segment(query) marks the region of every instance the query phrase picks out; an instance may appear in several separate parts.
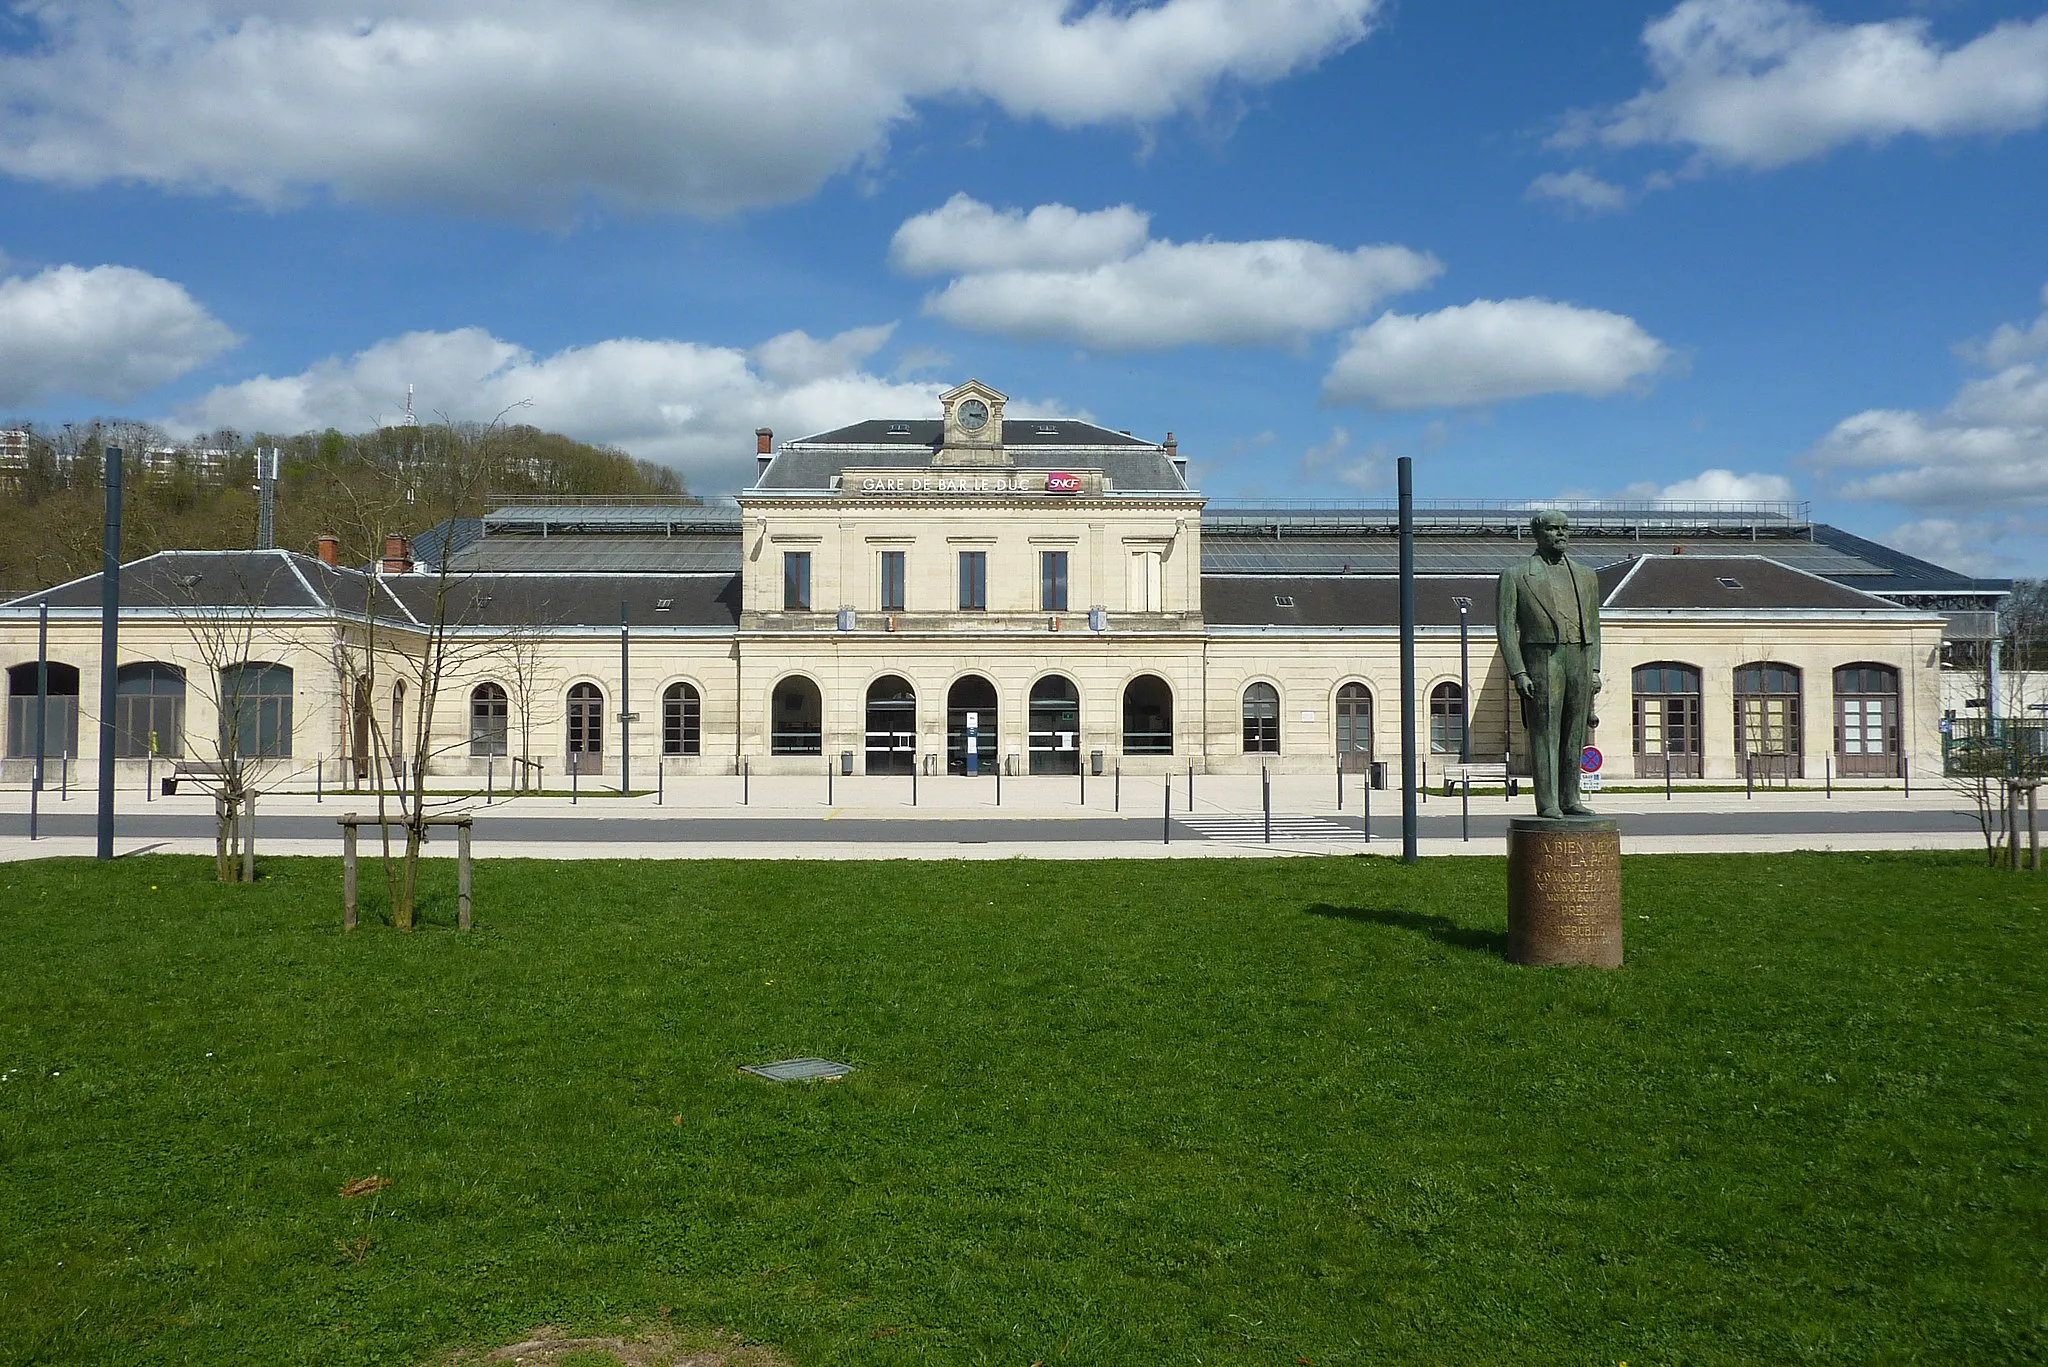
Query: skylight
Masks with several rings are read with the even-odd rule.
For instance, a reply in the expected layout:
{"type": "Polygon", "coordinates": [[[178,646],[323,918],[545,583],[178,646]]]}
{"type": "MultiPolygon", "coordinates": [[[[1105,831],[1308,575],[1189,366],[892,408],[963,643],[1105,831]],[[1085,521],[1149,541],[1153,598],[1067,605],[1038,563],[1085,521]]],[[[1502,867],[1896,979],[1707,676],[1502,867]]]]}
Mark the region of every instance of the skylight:
{"type": "Polygon", "coordinates": [[[1293,607],[1296,603],[1292,595],[1276,595],[1274,600],[1276,607],[1289,608],[1293,607]]]}
{"type": "Polygon", "coordinates": [[[1742,586],[1738,580],[1732,577],[1724,576],[1718,577],[1718,583],[1723,587],[1729,589],[1740,589],[1742,586]]]}
{"type": "Polygon", "coordinates": [[[888,425],[888,435],[908,435],[910,430],[908,422],[895,422],[888,425]]]}
{"type": "Polygon", "coordinates": [[[672,609],[674,604],[674,598],[659,598],[655,604],[656,611],[667,611],[672,609]]]}

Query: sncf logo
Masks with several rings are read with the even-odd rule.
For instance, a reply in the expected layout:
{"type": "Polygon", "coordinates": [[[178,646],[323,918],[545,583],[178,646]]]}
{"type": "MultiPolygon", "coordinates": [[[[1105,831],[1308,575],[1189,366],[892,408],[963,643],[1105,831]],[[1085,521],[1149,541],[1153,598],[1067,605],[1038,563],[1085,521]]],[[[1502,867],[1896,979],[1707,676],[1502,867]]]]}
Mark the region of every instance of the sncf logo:
{"type": "Polygon", "coordinates": [[[1048,493],[1072,494],[1082,492],[1082,481],[1079,476],[1064,472],[1054,472],[1047,475],[1046,488],[1048,493]]]}

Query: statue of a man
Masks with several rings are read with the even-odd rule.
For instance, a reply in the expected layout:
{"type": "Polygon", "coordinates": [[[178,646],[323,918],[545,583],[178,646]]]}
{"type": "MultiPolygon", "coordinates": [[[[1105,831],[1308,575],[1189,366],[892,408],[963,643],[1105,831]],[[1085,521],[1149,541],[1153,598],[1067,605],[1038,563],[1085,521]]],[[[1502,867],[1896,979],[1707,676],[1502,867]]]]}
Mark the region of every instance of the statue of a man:
{"type": "Polygon", "coordinates": [[[1537,544],[1537,553],[1500,575],[1497,597],[1497,639],[1521,701],[1531,749],[1538,816],[1550,818],[1593,815],[1580,799],[1581,756],[1590,726],[1598,723],[1592,705],[1601,685],[1600,592],[1595,574],[1568,558],[1568,518],[1560,511],[1544,511],[1532,518],[1530,526],[1537,544]]]}

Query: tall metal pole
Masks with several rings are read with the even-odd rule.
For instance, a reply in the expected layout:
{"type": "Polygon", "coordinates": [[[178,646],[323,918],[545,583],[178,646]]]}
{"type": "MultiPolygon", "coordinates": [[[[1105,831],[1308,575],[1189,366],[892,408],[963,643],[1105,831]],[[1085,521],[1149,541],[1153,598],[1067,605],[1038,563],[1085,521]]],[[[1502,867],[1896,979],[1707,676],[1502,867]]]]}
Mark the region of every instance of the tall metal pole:
{"type": "Polygon", "coordinates": [[[1410,864],[1418,860],[1415,636],[1416,619],[1414,569],[1413,483],[1412,456],[1398,458],[1400,655],[1402,791],[1402,860],[1410,864]]]}
{"type": "Polygon", "coordinates": [[[258,448],[256,455],[258,474],[258,516],[257,549],[271,549],[275,546],[274,529],[275,490],[280,454],[278,448],[258,448]]]}
{"type": "Polygon", "coordinates": [[[115,717],[117,669],[123,455],[121,448],[106,447],[103,458],[105,497],[102,555],[102,607],[97,858],[106,862],[114,858],[115,717]]]}
{"type": "MultiPolygon", "coordinates": [[[[1470,765],[1470,725],[1473,711],[1469,683],[1469,614],[1471,598],[1460,595],[1456,599],[1460,617],[1460,715],[1461,719],[1460,764],[1470,765]]],[[[1469,772],[1466,777],[1469,789],[1469,772]]]]}
{"type": "Polygon", "coordinates": [[[621,628],[620,640],[621,656],[621,686],[619,698],[619,728],[621,771],[620,787],[622,795],[630,795],[630,717],[629,634],[627,601],[622,600],[620,604],[621,628]]]}
{"type": "Polygon", "coordinates": [[[34,765],[30,801],[29,835],[31,840],[38,839],[39,795],[44,783],[48,681],[48,597],[46,592],[39,606],[39,622],[37,660],[37,702],[34,735],[34,765]]]}

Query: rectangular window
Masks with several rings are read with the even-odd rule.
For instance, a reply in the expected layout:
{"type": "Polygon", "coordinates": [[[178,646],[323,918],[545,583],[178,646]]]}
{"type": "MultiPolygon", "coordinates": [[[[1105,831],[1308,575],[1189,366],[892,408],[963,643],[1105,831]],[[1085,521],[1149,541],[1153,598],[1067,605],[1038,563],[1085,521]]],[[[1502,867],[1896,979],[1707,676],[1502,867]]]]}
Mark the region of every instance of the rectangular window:
{"type": "Polygon", "coordinates": [[[1043,551],[1041,555],[1041,611],[1062,612],[1068,610],[1068,553],[1064,551],[1043,551]]]}
{"type": "Polygon", "coordinates": [[[808,611],[812,606],[811,552],[784,552],[783,605],[785,610],[808,611]]]}
{"type": "Polygon", "coordinates": [[[1130,558],[1129,610],[1137,612],[1162,612],[1163,553],[1157,550],[1135,551],[1130,558]]]}
{"type": "Polygon", "coordinates": [[[881,575],[880,608],[884,611],[903,611],[906,607],[906,553],[901,551],[883,551],[881,555],[881,575]]]}
{"type": "Polygon", "coordinates": [[[959,554],[959,607],[965,610],[987,610],[987,586],[986,551],[964,551],[959,554]]]}

